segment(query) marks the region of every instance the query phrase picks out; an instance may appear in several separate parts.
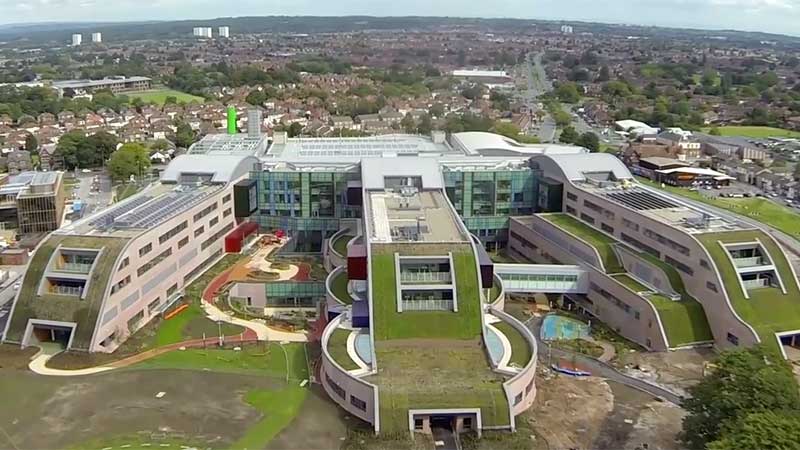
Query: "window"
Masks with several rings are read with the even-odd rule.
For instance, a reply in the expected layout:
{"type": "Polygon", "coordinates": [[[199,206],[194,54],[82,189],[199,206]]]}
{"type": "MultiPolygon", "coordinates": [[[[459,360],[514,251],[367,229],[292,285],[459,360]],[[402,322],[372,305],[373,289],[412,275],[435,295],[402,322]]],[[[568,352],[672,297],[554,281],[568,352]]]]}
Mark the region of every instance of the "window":
{"type": "Polygon", "coordinates": [[[577,201],[578,197],[574,193],[570,192],[567,192],[567,198],[572,201],[577,201]]]}
{"type": "Polygon", "coordinates": [[[189,242],[189,237],[187,236],[185,237],[179,241],[178,246],[179,250],[180,249],[186,246],[189,242]]]}
{"type": "Polygon", "coordinates": [[[591,210],[596,212],[601,213],[603,212],[603,208],[587,200],[584,200],[583,205],[587,208],[591,210]]]}
{"type": "Polygon", "coordinates": [[[581,213],[580,218],[586,222],[590,224],[594,224],[595,222],[594,218],[584,213],[581,213]]]}
{"type": "Polygon", "coordinates": [[[739,338],[735,335],[731,333],[727,333],[727,341],[737,346],[739,345],[739,338]]]}
{"type": "Polygon", "coordinates": [[[128,257],[125,257],[121,262],[118,268],[118,270],[121,270],[126,267],[129,266],[130,262],[128,257]]]}
{"type": "Polygon", "coordinates": [[[672,258],[668,255],[665,255],[665,262],[673,266],[679,270],[689,275],[693,275],[693,270],[688,266],[672,258]]]}
{"type": "Polygon", "coordinates": [[[343,399],[346,397],[345,390],[330,378],[326,372],[325,378],[327,383],[332,390],[339,396],[343,399]]]}
{"type": "Polygon", "coordinates": [[[636,320],[640,320],[640,312],[638,311],[634,311],[634,316],[636,320]]]}
{"type": "Polygon", "coordinates": [[[533,387],[533,385],[534,381],[532,379],[531,382],[526,386],[525,393],[527,396],[532,391],[533,387]]]}
{"type": "Polygon", "coordinates": [[[228,208],[223,211],[223,218],[226,218],[232,214],[232,209],[230,208],[228,208]]]}
{"type": "Polygon", "coordinates": [[[194,215],[193,217],[193,221],[196,222],[209,214],[217,209],[217,203],[215,202],[194,215]]]}
{"type": "Polygon", "coordinates": [[[576,210],[572,206],[566,205],[566,209],[567,213],[574,215],[576,214],[576,210]]]}
{"type": "Polygon", "coordinates": [[[223,204],[228,203],[231,199],[231,194],[227,194],[222,198],[222,202],[223,204]]]}
{"type": "Polygon", "coordinates": [[[202,226],[200,227],[194,231],[194,237],[196,238],[204,232],[204,227],[202,226]]]}
{"type": "Polygon", "coordinates": [[[417,418],[415,418],[414,421],[414,428],[416,431],[420,431],[423,430],[424,424],[424,423],[423,419],[417,418]]]}
{"type": "Polygon", "coordinates": [[[161,245],[182,231],[188,228],[188,221],[183,221],[182,223],[175,227],[171,229],[164,234],[159,237],[159,242],[161,245]]]}
{"type": "Polygon", "coordinates": [[[167,258],[172,254],[172,248],[168,248],[157,256],[152,259],[145,264],[141,266],[137,269],[137,276],[141,277],[151,269],[167,258]]]}
{"type": "Polygon", "coordinates": [[[358,409],[362,411],[366,411],[366,402],[352,395],[350,397],[350,403],[358,409]]]}
{"type": "Polygon", "coordinates": [[[227,233],[233,229],[233,223],[229,223],[229,224],[219,230],[201,244],[201,252],[207,248],[215,243],[227,233]]]}
{"type": "Polygon", "coordinates": [[[145,247],[140,248],[138,253],[140,257],[145,255],[151,251],[152,251],[152,243],[150,243],[144,246],[145,247]]]}
{"type": "Polygon", "coordinates": [[[157,310],[159,306],[161,298],[157,296],[154,300],[149,303],[147,307],[148,315],[151,315],[158,311],[157,310]]]}
{"type": "Polygon", "coordinates": [[[522,402],[523,397],[523,393],[521,392],[515,396],[514,403],[515,406],[522,402]]]}
{"type": "Polygon", "coordinates": [[[220,218],[216,217],[210,221],[209,224],[209,228],[210,228],[214,227],[218,222],[219,224],[219,219],[220,218]]]}
{"type": "Polygon", "coordinates": [[[463,419],[463,428],[466,429],[472,429],[472,418],[470,417],[466,417],[464,418],[463,419]]]}
{"type": "Polygon", "coordinates": [[[711,282],[706,282],[706,288],[714,292],[718,292],[717,288],[715,284],[711,282]]]}
{"type": "Polygon", "coordinates": [[[601,229],[606,232],[610,234],[613,234],[614,232],[614,228],[604,223],[601,223],[601,229]]]}
{"type": "Polygon", "coordinates": [[[625,226],[625,227],[633,230],[638,232],[639,230],[639,224],[636,223],[626,218],[622,218],[623,226],[625,226]]]}
{"type": "Polygon", "coordinates": [[[707,260],[701,259],[700,262],[700,266],[706,269],[710,270],[711,268],[707,260]]]}
{"type": "Polygon", "coordinates": [[[167,292],[167,296],[169,297],[173,295],[178,289],[178,285],[177,283],[168,288],[167,292]]]}

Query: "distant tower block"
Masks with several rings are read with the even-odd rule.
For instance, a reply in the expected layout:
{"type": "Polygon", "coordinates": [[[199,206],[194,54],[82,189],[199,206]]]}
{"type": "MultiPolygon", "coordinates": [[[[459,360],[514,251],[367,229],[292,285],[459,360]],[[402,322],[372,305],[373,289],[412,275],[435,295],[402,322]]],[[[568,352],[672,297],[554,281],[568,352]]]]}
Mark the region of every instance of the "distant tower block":
{"type": "Polygon", "coordinates": [[[82,42],[82,35],[80,34],[73,34],[72,37],[72,45],[75,46],[80,46],[82,42]]]}
{"type": "Polygon", "coordinates": [[[102,33],[96,32],[94,33],[92,33],[92,42],[95,43],[102,43],[102,33]]]}
{"type": "Polygon", "coordinates": [[[248,110],[247,117],[248,117],[247,126],[247,131],[248,137],[253,138],[257,138],[261,136],[262,111],[257,108],[253,108],[248,110]]]}
{"type": "Polygon", "coordinates": [[[206,27],[204,28],[203,37],[211,39],[213,37],[212,30],[212,28],[210,27],[206,27]]]}
{"type": "Polygon", "coordinates": [[[223,26],[218,28],[218,31],[219,37],[225,38],[229,38],[230,36],[230,32],[229,27],[225,26],[223,26]]]}
{"type": "Polygon", "coordinates": [[[194,27],[193,30],[193,36],[202,36],[203,30],[203,28],[199,27],[194,27]]]}

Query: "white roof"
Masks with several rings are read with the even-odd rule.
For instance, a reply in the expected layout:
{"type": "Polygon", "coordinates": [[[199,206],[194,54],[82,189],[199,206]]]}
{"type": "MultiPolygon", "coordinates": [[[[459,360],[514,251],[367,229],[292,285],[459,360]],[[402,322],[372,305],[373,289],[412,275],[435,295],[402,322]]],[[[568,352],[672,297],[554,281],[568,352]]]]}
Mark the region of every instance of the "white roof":
{"type": "Polygon", "coordinates": [[[587,174],[610,172],[618,180],[634,178],[627,167],[616,156],[606,153],[592,153],[588,154],[551,154],[532,157],[532,162],[538,164],[546,176],[560,177],[564,180],[577,181],[582,181],[588,178],[587,174]]]}
{"type": "Polygon", "coordinates": [[[660,129],[652,127],[645,123],[639,121],[626,119],[615,122],[615,125],[622,130],[633,133],[640,134],[657,134],[660,129]]]}
{"type": "Polygon", "coordinates": [[[423,189],[444,189],[443,180],[438,161],[432,158],[418,157],[399,157],[375,158],[366,158],[361,161],[362,182],[364,189],[385,189],[384,177],[421,177],[423,189]]]}
{"type": "Polygon", "coordinates": [[[254,164],[260,163],[258,159],[252,156],[220,155],[193,155],[185,154],[177,157],[166,168],[161,177],[161,182],[180,182],[181,174],[193,174],[212,175],[211,183],[226,183],[234,181],[249,173],[254,164]]]}
{"type": "Polygon", "coordinates": [[[499,78],[509,78],[508,73],[504,71],[475,70],[453,70],[452,75],[456,77],[476,77],[499,78]]]}
{"type": "Polygon", "coordinates": [[[585,148],[574,146],[550,144],[522,144],[510,138],[497,134],[485,132],[463,132],[453,134],[451,138],[455,145],[461,147],[460,149],[469,155],[494,156],[499,156],[526,155],[562,153],[572,154],[589,153],[585,148]]]}
{"type": "Polygon", "coordinates": [[[681,168],[676,168],[660,170],[656,170],[656,172],[664,174],[669,174],[677,172],[698,175],[704,175],[713,177],[718,180],[734,180],[734,178],[720,172],[711,169],[691,167],[683,167],[681,168]]]}

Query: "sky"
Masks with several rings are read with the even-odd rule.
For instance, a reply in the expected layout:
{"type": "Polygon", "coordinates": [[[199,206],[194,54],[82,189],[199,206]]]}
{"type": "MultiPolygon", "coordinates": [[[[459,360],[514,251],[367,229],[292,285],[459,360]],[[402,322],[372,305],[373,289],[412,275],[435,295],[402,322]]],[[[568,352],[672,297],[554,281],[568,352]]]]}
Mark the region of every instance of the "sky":
{"type": "Polygon", "coordinates": [[[0,24],[52,21],[119,21],[197,19],[237,16],[290,15],[316,15],[333,16],[356,15],[393,16],[415,15],[424,16],[499,17],[531,19],[568,20],[713,29],[732,29],[800,35],[800,0],[493,0],[239,0],[0,0],[0,24]]]}

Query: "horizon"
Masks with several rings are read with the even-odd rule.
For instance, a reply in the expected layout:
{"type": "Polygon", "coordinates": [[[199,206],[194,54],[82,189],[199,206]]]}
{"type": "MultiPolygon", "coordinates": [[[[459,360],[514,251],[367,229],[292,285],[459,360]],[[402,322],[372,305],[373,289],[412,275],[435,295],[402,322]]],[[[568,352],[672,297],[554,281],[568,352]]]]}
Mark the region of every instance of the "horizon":
{"type": "Polygon", "coordinates": [[[536,0],[531,4],[521,0],[509,0],[498,6],[468,1],[443,0],[435,5],[425,4],[420,0],[412,0],[399,5],[385,1],[343,0],[334,4],[314,5],[314,0],[300,0],[290,7],[281,6],[282,2],[245,0],[236,5],[238,14],[231,15],[228,6],[211,0],[122,0],[109,5],[94,0],[0,0],[0,26],[31,26],[53,24],[163,22],[209,20],[224,18],[259,17],[319,17],[336,18],[358,16],[381,18],[400,17],[458,18],[469,19],[510,19],[603,24],[621,26],[636,26],[721,31],[758,32],[797,37],[796,24],[800,17],[800,0],[619,0],[598,5],[588,0],[536,0]],[[85,8],[92,8],[94,17],[87,20],[85,8]],[[203,10],[206,14],[192,14],[203,10]]]}

